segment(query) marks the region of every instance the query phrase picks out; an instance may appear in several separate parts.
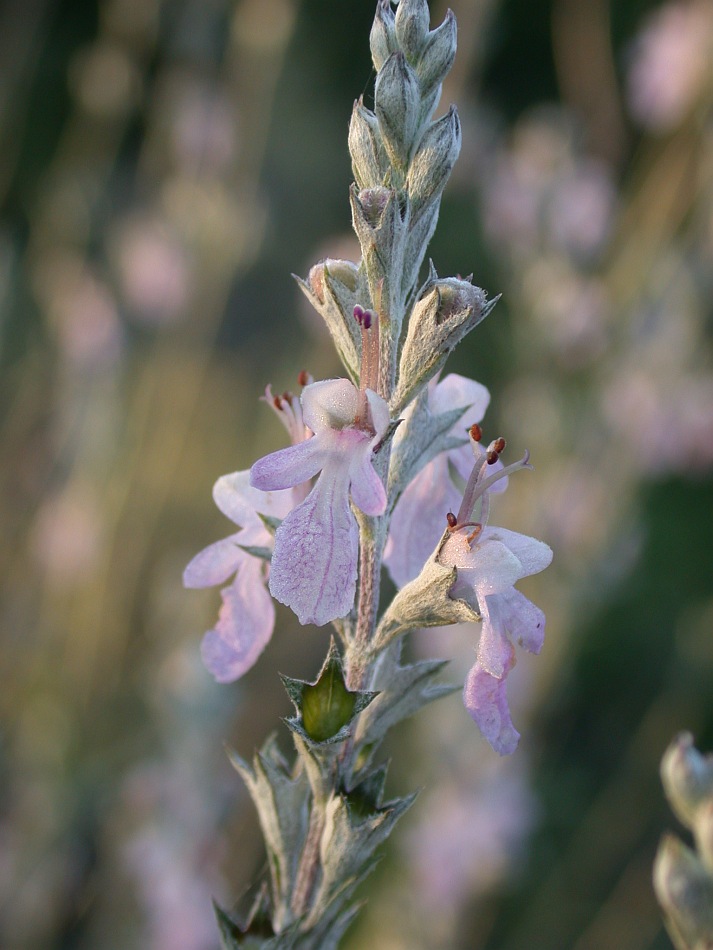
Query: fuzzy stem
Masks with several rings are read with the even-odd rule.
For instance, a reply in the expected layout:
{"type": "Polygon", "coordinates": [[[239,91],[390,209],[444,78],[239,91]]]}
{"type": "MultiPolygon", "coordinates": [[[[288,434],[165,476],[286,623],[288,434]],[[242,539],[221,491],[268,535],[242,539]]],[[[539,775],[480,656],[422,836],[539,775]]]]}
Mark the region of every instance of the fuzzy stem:
{"type": "Polygon", "coordinates": [[[325,816],[323,807],[316,807],[314,802],[310,815],[309,828],[299,863],[291,905],[292,911],[296,917],[300,917],[308,910],[318,873],[320,864],[319,846],[324,828],[325,816]]]}

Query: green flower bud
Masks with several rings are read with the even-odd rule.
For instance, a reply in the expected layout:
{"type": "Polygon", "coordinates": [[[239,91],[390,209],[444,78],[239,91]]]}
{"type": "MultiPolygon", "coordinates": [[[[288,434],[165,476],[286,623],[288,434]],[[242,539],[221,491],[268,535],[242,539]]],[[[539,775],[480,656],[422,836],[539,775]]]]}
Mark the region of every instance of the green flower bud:
{"type": "Polygon", "coordinates": [[[362,189],[382,185],[388,171],[389,166],[379,128],[378,121],[374,113],[364,107],[362,100],[355,102],[350,123],[348,142],[356,184],[362,189]]]}
{"type": "Polygon", "coordinates": [[[696,811],[700,804],[707,799],[713,799],[713,755],[703,756],[693,745],[693,738],[690,733],[684,732],[676,737],[665,752],[661,764],[661,777],[665,792],[673,810],[682,823],[692,830],[694,826],[694,819],[696,811]]]}
{"type": "Polygon", "coordinates": [[[412,218],[416,220],[425,206],[439,199],[459,155],[461,144],[461,129],[456,106],[452,106],[447,114],[429,126],[420,141],[416,152],[410,164],[407,179],[407,185],[412,208],[412,218]]]}
{"type": "Polygon", "coordinates": [[[666,925],[676,945],[694,950],[710,946],[713,939],[713,878],[704,867],[695,853],[671,834],[662,839],[654,864],[653,883],[657,898],[664,912],[666,925]]]}
{"type": "Polygon", "coordinates": [[[427,36],[430,19],[427,0],[400,0],[395,17],[395,27],[396,39],[410,61],[416,60],[420,53],[427,36]]]}
{"type": "Polygon", "coordinates": [[[486,303],[486,295],[483,290],[467,281],[456,278],[438,278],[434,271],[415,304],[409,320],[408,330],[401,355],[397,388],[392,401],[391,409],[394,416],[398,415],[417,393],[442,367],[449,354],[465,335],[487,316],[497,299],[486,303]]]}
{"type": "Polygon", "coordinates": [[[375,110],[384,142],[391,161],[395,167],[405,170],[409,160],[418,126],[421,104],[419,82],[413,70],[408,64],[402,51],[391,55],[377,75],[374,94],[375,102],[375,110]]]}
{"type": "Polygon", "coordinates": [[[397,50],[395,31],[394,14],[389,0],[379,0],[370,34],[370,46],[374,67],[378,72],[392,53],[397,50]]]}
{"type": "Polygon", "coordinates": [[[436,29],[428,34],[419,62],[416,68],[418,78],[421,85],[422,95],[425,99],[436,86],[440,85],[451,68],[455,57],[457,41],[457,30],[456,19],[449,9],[443,23],[436,29]]]}

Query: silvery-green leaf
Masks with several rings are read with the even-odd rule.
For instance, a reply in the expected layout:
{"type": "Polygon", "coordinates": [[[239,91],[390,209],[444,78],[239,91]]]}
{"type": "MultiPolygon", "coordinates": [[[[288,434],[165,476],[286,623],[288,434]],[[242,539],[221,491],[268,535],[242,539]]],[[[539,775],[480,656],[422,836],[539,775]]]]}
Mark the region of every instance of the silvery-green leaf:
{"type": "Polygon", "coordinates": [[[416,713],[425,705],[462,688],[438,681],[438,677],[449,661],[430,660],[402,666],[399,661],[400,643],[396,641],[382,653],[377,664],[375,683],[380,689],[380,696],[361,717],[357,729],[357,742],[363,759],[362,768],[368,764],[385,735],[394,725],[416,713]]]}
{"type": "Polygon", "coordinates": [[[255,757],[251,766],[233,751],[228,749],[229,759],[244,780],[257,810],[267,850],[275,910],[279,916],[273,922],[277,930],[281,930],[290,923],[288,907],[294,886],[298,858],[305,839],[308,821],[308,806],[310,787],[305,774],[290,775],[276,745],[274,737],[270,737],[255,757]]]}
{"type": "Polygon", "coordinates": [[[469,407],[456,407],[443,413],[432,414],[428,407],[428,390],[424,387],[419,394],[399,433],[399,437],[393,448],[389,475],[388,492],[391,506],[395,505],[402,492],[423,467],[440,453],[466,443],[466,438],[460,439],[451,435],[453,427],[465,413],[469,407]]]}
{"type": "Polygon", "coordinates": [[[352,814],[346,799],[342,794],[336,794],[327,802],[324,827],[320,844],[320,859],[322,874],[316,903],[323,901],[345,880],[354,875],[358,875],[372,859],[375,851],[386,839],[398,820],[414,801],[415,794],[388,803],[366,818],[358,819],[352,814]]]}
{"type": "Polygon", "coordinates": [[[269,532],[270,534],[274,536],[275,532],[282,522],[282,519],[278,518],[277,517],[256,512],[260,518],[263,524],[269,532]]]}
{"type": "Polygon", "coordinates": [[[437,225],[440,207],[440,198],[421,208],[421,213],[417,220],[409,220],[409,229],[405,241],[405,246],[403,256],[403,270],[401,280],[401,291],[404,299],[410,295],[417,281],[429,244],[437,225]]]}

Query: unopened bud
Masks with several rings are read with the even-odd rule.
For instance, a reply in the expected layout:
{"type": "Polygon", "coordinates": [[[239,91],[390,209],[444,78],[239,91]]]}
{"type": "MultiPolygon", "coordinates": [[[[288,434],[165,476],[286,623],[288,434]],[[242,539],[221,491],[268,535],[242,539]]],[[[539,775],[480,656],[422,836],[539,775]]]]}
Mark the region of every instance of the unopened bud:
{"type": "Polygon", "coordinates": [[[363,188],[382,185],[389,166],[376,115],[364,106],[360,100],[355,102],[349,128],[348,143],[354,176],[359,188],[363,188]]]}
{"type": "Polygon", "coordinates": [[[698,851],[701,859],[711,875],[713,875],[713,796],[700,805],[696,813],[693,830],[698,851]]]}
{"type": "Polygon", "coordinates": [[[676,815],[689,828],[693,828],[695,813],[702,801],[713,798],[713,756],[700,754],[693,745],[693,739],[690,733],[685,732],[678,735],[665,752],[661,765],[661,777],[665,792],[676,815]]]}
{"type": "Polygon", "coordinates": [[[654,890],[666,917],[666,922],[672,933],[678,934],[677,943],[690,948],[709,947],[713,939],[713,880],[694,852],[673,836],[668,835],[663,838],[655,859],[653,875],[654,890]]]}
{"type": "Polygon", "coordinates": [[[420,89],[417,77],[402,52],[392,53],[378,74],[374,90],[375,110],[386,149],[394,166],[403,169],[407,166],[418,125],[421,103],[420,89]]]}
{"type": "Polygon", "coordinates": [[[358,380],[360,357],[360,345],[359,330],[353,318],[353,310],[358,280],[358,267],[353,262],[328,259],[312,267],[306,280],[296,278],[300,287],[313,305],[323,318],[331,335],[344,366],[353,380],[358,380]]]}
{"type": "Polygon", "coordinates": [[[430,19],[427,0],[400,0],[395,17],[395,30],[397,42],[412,62],[417,59],[424,45],[428,31],[430,19]]]}
{"type": "Polygon", "coordinates": [[[324,265],[326,276],[330,288],[334,288],[336,284],[340,284],[349,292],[354,293],[357,287],[358,273],[358,265],[354,262],[345,260],[329,258],[325,260],[324,265]]]}
{"type": "Polygon", "coordinates": [[[320,262],[311,268],[308,275],[307,282],[312,293],[321,304],[325,303],[324,288],[324,262],[320,262]]]}
{"type": "Polygon", "coordinates": [[[417,216],[424,205],[439,198],[445,186],[460,152],[461,144],[461,126],[455,106],[451,106],[448,113],[430,125],[419,142],[418,148],[410,164],[407,179],[413,216],[417,216]]]}
{"type": "Polygon", "coordinates": [[[397,47],[395,32],[394,14],[389,0],[378,0],[375,17],[370,34],[370,48],[374,67],[378,72],[392,53],[396,51],[397,47]]]}
{"type": "Polygon", "coordinates": [[[455,57],[457,41],[456,18],[449,9],[443,23],[427,35],[417,68],[417,74],[420,82],[423,98],[427,97],[435,88],[441,84],[452,66],[455,57]]]}
{"type": "Polygon", "coordinates": [[[420,389],[443,365],[449,354],[468,332],[476,326],[491,310],[495,301],[487,303],[485,292],[480,288],[457,278],[435,278],[429,281],[414,306],[409,321],[408,329],[401,356],[397,389],[393,398],[392,413],[398,414],[420,389]]]}
{"type": "Polygon", "coordinates": [[[380,226],[382,218],[387,207],[394,194],[391,189],[383,187],[375,187],[363,189],[358,192],[358,201],[362,211],[366,223],[372,228],[376,228],[380,226]]]}

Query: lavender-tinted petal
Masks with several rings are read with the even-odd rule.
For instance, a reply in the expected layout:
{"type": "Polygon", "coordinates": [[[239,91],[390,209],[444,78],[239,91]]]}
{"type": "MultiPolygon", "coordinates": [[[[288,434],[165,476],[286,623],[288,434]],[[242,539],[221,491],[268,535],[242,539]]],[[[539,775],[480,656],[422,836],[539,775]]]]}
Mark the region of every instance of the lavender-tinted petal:
{"type": "Polygon", "coordinates": [[[553,552],[548,545],[536,539],[499,527],[487,527],[483,533],[483,541],[502,543],[511,551],[521,564],[521,570],[520,577],[530,576],[543,570],[552,562],[553,552]]]}
{"type": "Polygon", "coordinates": [[[520,735],[513,726],[507,701],[505,677],[498,679],[482,669],[477,661],[466,678],[464,689],[464,703],[468,712],[479,728],[482,734],[496,752],[501,756],[511,754],[516,750],[520,735]]]}
{"type": "Polygon", "coordinates": [[[500,608],[506,601],[504,595],[494,595],[481,598],[479,606],[482,618],[482,624],[477,656],[477,662],[484,671],[499,679],[505,675],[513,663],[513,647],[507,635],[507,629],[502,612],[500,608]]]}
{"type": "Polygon", "coordinates": [[[252,667],[271,638],[275,619],[274,605],[264,585],[264,573],[261,562],[247,555],[232,584],[221,591],[223,602],[216,627],[205,634],[201,647],[202,661],[218,682],[225,683],[235,681],[252,667]]]}
{"type": "Polygon", "coordinates": [[[236,571],[242,559],[249,556],[235,544],[240,534],[236,534],[208,546],[193,558],[184,570],[183,579],[184,586],[188,588],[201,588],[208,587],[223,583],[236,571]]]}
{"type": "Polygon", "coordinates": [[[351,496],[354,503],[367,515],[378,516],[385,511],[387,500],[386,493],[383,483],[375,470],[371,461],[371,450],[368,446],[363,456],[352,464],[350,472],[351,482],[351,496]]]}
{"type": "Polygon", "coordinates": [[[286,517],[276,532],[270,579],[270,590],[274,597],[291,608],[302,624],[312,623],[319,626],[346,615],[352,609],[356,588],[358,549],[358,531],[356,521],[349,505],[347,473],[340,469],[337,473],[325,470],[308,497],[286,517]]]}
{"type": "Polygon", "coordinates": [[[428,558],[432,553],[446,526],[446,516],[449,511],[457,511],[460,503],[460,495],[448,476],[446,455],[442,454],[426,465],[410,483],[401,496],[394,509],[384,560],[391,576],[397,586],[401,587],[418,576],[428,558]]]}
{"type": "Polygon", "coordinates": [[[254,488],[269,491],[291,488],[309,480],[321,470],[325,461],[325,454],[319,437],[314,436],[305,441],[274,452],[256,461],[250,470],[250,483],[254,488]]]}
{"type": "Polygon", "coordinates": [[[489,605],[495,603],[504,628],[514,644],[521,646],[529,652],[537,654],[541,651],[544,642],[545,624],[545,616],[542,610],[535,605],[519,591],[514,588],[510,591],[487,598],[489,605]]]}
{"type": "Polygon", "coordinates": [[[250,470],[245,470],[221,476],[216,482],[213,488],[213,498],[220,511],[237,524],[246,528],[251,528],[262,524],[256,513],[282,518],[288,513],[292,506],[292,496],[290,491],[262,491],[250,485],[250,470]]]}
{"type": "Polygon", "coordinates": [[[474,589],[479,599],[491,594],[501,592],[511,587],[523,575],[521,563],[504,543],[487,538],[470,546],[463,531],[459,531],[448,538],[441,551],[440,560],[445,566],[455,566],[463,575],[462,580],[474,589]]]}
{"type": "MultiPolygon", "coordinates": [[[[464,411],[468,410],[468,417],[466,421],[470,424],[481,421],[485,414],[490,400],[490,394],[484,385],[458,374],[450,373],[429,393],[429,407],[434,414],[444,412],[463,405],[464,411]]],[[[454,428],[454,434],[462,434],[462,423],[458,422],[454,428]]]]}
{"type": "Polygon", "coordinates": [[[347,379],[329,379],[310,384],[303,390],[301,398],[304,422],[313,432],[318,433],[326,429],[347,427],[354,423],[359,404],[359,393],[355,386],[347,379]]]}
{"type": "Polygon", "coordinates": [[[255,518],[255,512],[254,499],[250,497],[252,493],[258,494],[249,484],[249,470],[236,472],[221,476],[213,486],[213,498],[220,511],[238,525],[243,526],[255,518]]]}

